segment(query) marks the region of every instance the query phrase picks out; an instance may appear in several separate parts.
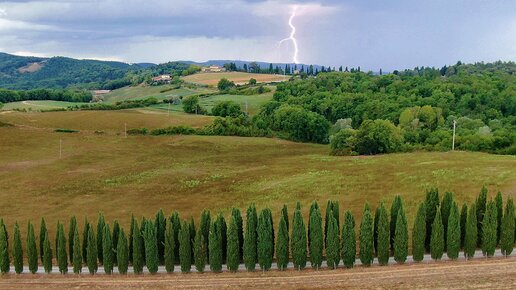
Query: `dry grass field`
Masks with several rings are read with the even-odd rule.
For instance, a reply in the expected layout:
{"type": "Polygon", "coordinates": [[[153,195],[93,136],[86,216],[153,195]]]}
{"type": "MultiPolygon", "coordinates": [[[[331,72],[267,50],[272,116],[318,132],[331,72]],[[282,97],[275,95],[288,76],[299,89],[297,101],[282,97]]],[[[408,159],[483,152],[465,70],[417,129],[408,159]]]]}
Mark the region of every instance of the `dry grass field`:
{"type": "Polygon", "coordinates": [[[308,269],[301,271],[290,270],[283,272],[276,271],[247,273],[249,272],[210,274],[196,274],[144,275],[114,276],[98,275],[94,276],[84,275],[79,276],[71,275],[34,275],[30,274],[2,276],[0,280],[0,289],[70,289],[74,288],[87,289],[234,289],[269,289],[273,288],[290,289],[442,289],[516,289],[516,257],[504,258],[479,259],[470,261],[461,261],[398,265],[387,266],[359,267],[351,269],[323,270],[317,271],[308,269]]]}
{"type": "Polygon", "coordinates": [[[184,80],[188,82],[201,84],[208,85],[212,85],[216,86],[221,78],[226,78],[231,81],[235,82],[235,84],[243,84],[247,83],[252,78],[256,79],[258,83],[265,82],[278,82],[286,80],[283,75],[266,74],[262,74],[239,72],[223,72],[219,73],[199,73],[183,77],[184,80]]]}

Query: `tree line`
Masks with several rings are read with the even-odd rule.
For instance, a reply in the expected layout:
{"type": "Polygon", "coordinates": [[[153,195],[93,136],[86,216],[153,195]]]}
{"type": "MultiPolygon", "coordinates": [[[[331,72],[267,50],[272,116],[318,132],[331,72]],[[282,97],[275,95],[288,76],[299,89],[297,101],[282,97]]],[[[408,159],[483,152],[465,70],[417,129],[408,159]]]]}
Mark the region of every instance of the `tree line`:
{"type": "Polygon", "coordinates": [[[27,260],[29,272],[36,273],[41,263],[46,273],[52,272],[52,266],[57,265],[60,273],[67,274],[69,264],[78,275],[86,264],[89,274],[95,274],[101,264],[106,274],[112,274],[115,266],[120,274],[127,274],[130,264],[135,274],[143,273],[144,267],[152,274],[157,273],[159,265],[164,265],[167,273],[175,272],[177,266],[180,272],[187,273],[194,267],[199,272],[204,272],[207,266],[213,272],[221,272],[224,264],[230,272],[237,272],[242,262],[247,271],[255,271],[257,266],[263,271],[271,269],[275,260],[278,270],[285,270],[290,260],[298,271],[306,268],[309,261],[312,268],[320,269],[324,260],[331,270],[342,266],[352,269],[358,257],[363,266],[370,266],[376,258],[380,265],[387,265],[391,255],[398,264],[405,264],[411,247],[414,262],[422,262],[425,253],[430,253],[432,260],[441,260],[445,252],[450,260],[458,259],[461,248],[467,260],[473,258],[476,249],[480,248],[484,256],[491,257],[499,245],[504,256],[511,255],[515,241],[515,212],[513,200],[509,197],[504,206],[502,194],[498,193],[494,199],[488,199],[485,186],[472,204],[463,204],[460,209],[451,192],[446,192],[441,201],[437,188],[427,191],[425,200],[419,204],[412,231],[412,239],[409,244],[409,231],[404,201],[399,195],[394,198],[389,210],[382,201],[374,211],[366,202],[360,224],[356,223],[353,214],[348,210],[341,215],[339,203],[333,200],[328,200],[324,214],[321,206],[314,200],[305,219],[298,201],[291,220],[286,204],[281,210],[278,224],[274,223],[272,212],[268,207],[258,211],[254,203],[248,207],[245,214],[245,222],[241,211],[233,207],[227,221],[221,213],[213,217],[208,209],[201,212],[200,221],[196,226],[194,219],[181,220],[178,212],[173,212],[168,218],[160,209],[152,219],[143,218],[139,221],[132,214],[129,228],[125,231],[116,220],[110,225],[100,213],[95,227],[86,218],[81,233],[75,216],[70,219],[67,234],[63,223],[57,222],[57,232],[53,240],[49,235],[45,219],[41,219],[38,238],[32,222],[28,221],[25,247],[22,246],[22,237],[19,224],[15,222],[11,239],[4,221],[0,218],[0,272],[9,273],[11,263],[16,273],[22,273],[27,260]]]}
{"type": "Polygon", "coordinates": [[[69,90],[57,89],[39,89],[24,91],[9,90],[5,89],[0,89],[0,103],[5,103],[22,101],[31,100],[51,100],[55,101],[78,102],[89,102],[92,100],[92,96],[91,92],[86,91],[82,90],[75,90],[67,89],[69,90]]]}

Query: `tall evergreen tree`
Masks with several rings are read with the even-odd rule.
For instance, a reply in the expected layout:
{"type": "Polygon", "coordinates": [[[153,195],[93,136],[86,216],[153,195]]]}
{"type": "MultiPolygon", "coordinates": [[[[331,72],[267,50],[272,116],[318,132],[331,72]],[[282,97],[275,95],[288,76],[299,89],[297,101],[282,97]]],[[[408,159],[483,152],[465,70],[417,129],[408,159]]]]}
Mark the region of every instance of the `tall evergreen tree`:
{"type": "Polygon", "coordinates": [[[92,275],[96,273],[98,269],[98,265],[97,258],[98,260],[97,244],[95,235],[93,229],[90,228],[88,231],[87,246],[87,264],[89,272],[92,275]]]}
{"type": "Polygon", "coordinates": [[[61,274],[66,274],[68,271],[68,259],[66,250],[67,246],[64,230],[64,225],[58,222],[57,239],[57,246],[56,253],[59,270],[61,274]]]}
{"type": "MultiPolygon", "coordinates": [[[[155,274],[158,270],[159,263],[157,242],[157,228],[154,223],[150,220],[148,220],[145,227],[144,232],[145,257],[145,259],[147,268],[151,274],[155,274]]],[[[191,261],[191,256],[190,259],[191,261]]]]}
{"type": "Polygon", "coordinates": [[[467,216],[465,236],[464,245],[464,254],[467,259],[470,259],[474,257],[475,252],[477,245],[477,221],[476,212],[477,212],[475,203],[470,208],[467,216]]]}
{"type": "Polygon", "coordinates": [[[180,245],[179,240],[179,234],[181,230],[181,223],[180,219],[179,214],[177,211],[173,212],[173,213],[170,218],[169,217],[171,223],[170,223],[173,229],[174,235],[174,242],[175,246],[174,253],[174,257],[179,258],[179,249],[180,245]]]}
{"type": "Polygon", "coordinates": [[[223,259],[222,250],[222,245],[221,238],[222,240],[219,224],[216,220],[210,225],[209,240],[209,262],[211,271],[216,272],[220,272],[222,269],[222,257],[223,259]]]}
{"type": "Polygon", "coordinates": [[[74,240],[73,243],[72,261],[73,268],[73,272],[76,274],[80,274],[82,271],[82,262],[83,264],[82,251],[80,241],[79,231],[77,225],[74,229],[74,233],[72,239],[74,240]]]}
{"type": "Polygon", "coordinates": [[[441,260],[444,250],[444,229],[442,223],[441,211],[438,207],[434,219],[434,221],[432,225],[432,229],[430,249],[432,259],[437,260],[441,260]]]}
{"type": "MultiPolygon", "coordinates": [[[[43,244],[43,261],[44,271],[47,273],[51,273],[52,271],[52,257],[53,257],[49,239],[48,234],[44,236],[46,237],[45,238],[43,244]]],[[[0,236],[1,234],[2,230],[1,232],[0,230],[0,236]]],[[[1,241],[1,236],[0,239],[1,241]]]]}
{"type": "Polygon", "coordinates": [[[238,219],[232,214],[229,225],[227,235],[227,267],[229,271],[234,272],[238,271],[238,269],[240,262],[239,238],[238,227],[236,219],[238,219]]]}
{"type": "Polygon", "coordinates": [[[142,252],[142,248],[144,248],[143,242],[143,238],[142,238],[140,229],[138,225],[138,223],[135,218],[134,221],[133,226],[132,233],[133,231],[132,240],[133,240],[132,245],[133,246],[132,253],[132,261],[133,269],[135,274],[141,274],[143,271],[144,262],[142,252]]]}
{"type": "Polygon", "coordinates": [[[105,274],[112,274],[113,270],[113,244],[111,234],[111,232],[108,224],[107,223],[104,227],[103,240],[102,244],[103,246],[103,254],[104,268],[105,274]]]}
{"type": "Polygon", "coordinates": [[[111,237],[112,242],[113,254],[112,253],[113,263],[115,265],[117,265],[117,261],[118,261],[117,257],[118,251],[117,252],[118,247],[118,243],[120,231],[120,226],[118,221],[116,219],[113,223],[112,238],[111,237]]]}
{"type": "Polygon", "coordinates": [[[428,191],[427,190],[425,203],[426,213],[426,234],[425,247],[426,251],[430,251],[430,245],[432,233],[432,224],[433,224],[437,209],[439,206],[439,193],[437,188],[433,188],[428,191]]]}
{"type": "MultiPolygon", "coordinates": [[[[330,212],[336,220],[338,227],[340,227],[340,222],[339,223],[340,213],[339,205],[338,201],[334,200],[329,200],[327,204],[326,211],[324,229],[324,248],[328,247],[327,246],[327,234],[328,230],[329,218],[330,212]]],[[[339,229],[339,235],[340,233],[340,228],[339,229]]]]}
{"type": "Polygon", "coordinates": [[[501,225],[503,214],[503,199],[502,194],[499,190],[495,198],[495,200],[497,211],[497,245],[500,241],[501,233],[501,225]]]}
{"type": "Polygon", "coordinates": [[[378,259],[380,265],[387,265],[389,260],[390,252],[390,229],[389,218],[383,202],[382,202],[377,209],[374,217],[378,216],[375,226],[377,230],[377,245],[376,247],[378,259]]]}
{"type": "Polygon", "coordinates": [[[484,256],[492,257],[496,249],[497,241],[497,217],[498,213],[495,201],[491,200],[487,205],[482,224],[482,242],[481,246],[482,250],[484,256]]]}
{"type": "Polygon", "coordinates": [[[189,273],[191,270],[192,258],[191,260],[192,255],[191,250],[191,243],[189,226],[187,221],[183,221],[179,234],[179,256],[181,271],[183,273],[189,273]]]}
{"type": "Polygon", "coordinates": [[[395,231],[396,229],[397,220],[398,212],[401,207],[402,200],[400,195],[396,195],[391,206],[390,217],[390,245],[392,250],[394,250],[395,231]]]}
{"type": "Polygon", "coordinates": [[[128,242],[129,243],[128,246],[129,250],[128,257],[129,261],[132,265],[133,261],[133,240],[134,232],[133,232],[135,227],[136,221],[134,214],[131,214],[131,219],[129,231],[128,242]]]}
{"type": "Polygon", "coordinates": [[[461,234],[460,223],[460,218],[457,204],[453,201],[450,212],[448,220],[448,230],[446,238],[447,238],[447,256],[453,260],[457,259],[459,255],[461,234]]]}
{"type": "MultiPolygon", "coordinates": [[[[242,262],[243,256],[243,221],[240,209],[236,208],[232,208],[232,215],[235,219],[236,224],[237,228],[237,234],[239,243],[238,247],[239,253],[239,264],[241,260],[242,262]]],[[[228,238],[229,240],[229,235],[228,238]]]]}
{"type": "Polygon", "coordinates": [[[345,212],[344,223],[342,232],[341,247],[341,254],[345,267],[352,268],[355,262],[356,258],[356,249],[355,226],[355,222],[352,214],[349,210],[345,212]]]}
{"type": "Polygon", "coordinates": [[[330,220],[328,226],[327,246],[326,250],[327,262],[328,267],[332,269],[336,269],[340,262],[340,244],[338,227],[337,222],[334,216],[330,214],[330,220]]]}
{"type": "Polygon", "coordinates": [[[278,230],[276,246],[276,256],[278,269],[282,271],[286,269],[289,259],[289,236],[288,229],[285,217],[282,212],[279,223],[278,230]]]}
{"type": "Polygon", "coordinates": [[[204,240],[204,236],[202,232],[202,228],[199,228],[197,233],[195,237],[194,246],[194,253],[195,265],[196,269],[199,273],[203,273],[205,269],[207,256],[207,244],[204,240]]]}
{"type": "Polygon", "coordinates": [[[254,271],[256,266],[257,258],[257,216],[255,204],[251,204],[247,210],[246,219],[246,225],[244,241],[244,262],[245,266],[248,271],[254,271]]]}
{"type": "Polygon", "coordinates": [[[156,232],[157,245],[158,259],[160,264],[164,264],[164,252],[165,238],[166,224],[166,220],[162,209],[160,209],[156,214],[154,223],[156,232]]]}
{"type": "MultiPolygon", "coordinates": [[[[377,257],[378,253],[378,229],[380,210],[380,206],[377,206],[375,210],[374,219],[374,228],[373,232],[374,238],[373,238],[375,254],[377,257]]],[[[380,203],[383,204],[383,202],[380,203]]]]}
{"type": "Polygon", "coordinates": [[[274,251],[272,228],[271,221],[266,208],[260,212],[258,220],[258,237],[257,241],[258,262],[263,272],[269,270],[272,264],[272,260],[274,251]]]}
{"type": "Polygon", "coordinates": [[[39,250],[41,262],[44,263],[44,250],[43,252],[44,246],[44,242],[48,234],[48,231],[46,227],[46,223],[44,218],[42,218],[40,223],[39,240],[39,250]]]}
{"type": "Polygon", "coordinates": [[[127,274],[128,267],[129,263],[129,253],[128,242],[125,233],[123,229],[120,229],[118,237],[117,248],[117,264],[118,270],[120,274],[127,274]]]}
{"type": "Polygon", "coordinates": [[[282,209],[281,211],[281,215],[284,219],[286,225],[287,233],[289,230],[289,219],[288,208],[286,204],[284,204],[282,209]]]}
{"type": "Polygon", "coordinates": [[[515,237],[515,212],[513,200],[510,196],[507,201],[504,214],[502,220],[501,232],[500,237],[501,243],[500,241],[501,246],[502,254],[506,256],[512,255],[513,248],[515,237]]]}
{"type": "Polygon", "coordinates": [[[481,246],[482,239],[483,235],[482,230],[482,224],[487,204],[487,192],[488,194],[487,187],[483,186],[476,201],[476,205],[477,213],[476,212],[477,220],[477,231],[478,235],[477,240],[477,247],[481,246]]]}
{"type": "Polygon", "coordinates": [[[21,235],[18,223],[16,222],[14,226],[13,256],[13,262],[15,270],[16,273],[19,274],[23,272],[23,252],[21,239],[21,235]]]}
{"type": "Polygon", "coordinates": [[[406,261],[408,254],[408,228],[407,221],[404,209],[402,204],[398,212],[397,220],[395,232],[394,251],[394,258],[396,262],[402,264],[406,261]]]}
{"type": "Polygon", "coordinates": [[[420,262],[423,260],[425,251],[426,229],[426,205],[424,201],[419,205],[414,224],[412,235],[412,246],[413,260],[416,262],[420,262]]]}
{"type": "Polygon", "coordinates": [[[208,256],[208,247],[209,233],[211,221],[211,215],[209,210],[205,209],[204,209],[201,215],[200,224],[201,234],[202,232],[204,244],[204,248],[207,252],[206,253],[206,259],[208,256]]]}
{"type": "MultiPolygon", "coordinates": [[[[321,266],[323,258],[323,239],[322,218],[321,213],[319,207],[315,207],[311,212],[309,219],[309,247],[310,259],[312,268],[319,269],[321,266]]],[[[332,210],[330,209],[325,216],[329,219],[334,218],[332,210]]],[[[328,220],[326,227],[329,227],[329,222],[328,220]]],[[[331,203],[329,201],[328,205],[330,206],[331,203]]]]}
{"type": "Polygon", "coordinates": [[[227,247],[227,227],[226,222],[222,214],[219,214],[216,219],[217,228],[220,236],[220,240],[222,257],[222,263],[226,263],[227,247]]]}
{"type": "Polygon", "coordinates": [[[359,252],[361,262],[364,266],[368,266],[372,264],[374,257],[374,251],[373,247],[374,247],[373,241],[374,219],[370,211],[368,204],[366,204],[360,227],[360,254],[359,252]]]}
{"type": "Polygon", "coordinates": [[[72,216],[70,219],[68,233],[68,246],[69,260],[70,264],[73,264],[74,244],[73,246],[74,240],[75,227],[76,229],[77,227],[77,220],[75,216],[72,216]]]}
{"type": "Polygon", "coordinates": [[[454,201],[453,200],[453,193],[451,192],[445,192],[445,194],[441,203],[441,212],[442,222],[444,231],[444,240],[445,242],[444,247],[445,252],[447,248],[447,233],[448,221],[452,205],[454,201]]]}
{"type": "Polygon", "coordinates": [[[296,269],[300,270],[306,268],[307,254],[307,241],[306,228],[302,216],[300,208],[300,204],[298,203],[295,210],[293,218],[293,225],[291,241],[291,249],[294,267],[296,269]]]}
{"type": "Polygon", "coordinates": [[[32,274],[36,273],[38,269],[38,255],[36,241],[33,224],[29,221],[28,224],[27,245],[27,251],[29,270],[32,274]]]}
{"type": "Polygon", "coordinates": [[[189,225],[190,236],[191,244],[191,263],[193,264],[195,263],[194,254],[194,246],[196,233],[197,233],[194,219],[191,217],[189,225]]]}
{"type": "MultiPolygon", "coordinates": [[[[175,259],[174,252],[175,247],[174,232],[170,220],[168,221],[167,221],[165,238],[164,257],[165,268],[167,273],[172,273],[174,270],[175,259]]],[[[200,232],[203,229],[199,228],[200,232]]]]}
{"type": "Polygon", "coordinates": [[[103,214],[99,213],[97,224],[97,235],[96,233],[97,249],[98,259],[100,264],[103,264],[103,245],[102,247],[103,240],[103,236],[105,224],[105,219],[103,214]]]}
{"type": "Polygon", "coordinates": [[[466,230],[466,226],[468,210],[468,207],[466,203],[464,203],[461,210],[460,221],[461,236],[460,239],[460,247],[462,248],[464,247],[464,243],[466,230]]]}

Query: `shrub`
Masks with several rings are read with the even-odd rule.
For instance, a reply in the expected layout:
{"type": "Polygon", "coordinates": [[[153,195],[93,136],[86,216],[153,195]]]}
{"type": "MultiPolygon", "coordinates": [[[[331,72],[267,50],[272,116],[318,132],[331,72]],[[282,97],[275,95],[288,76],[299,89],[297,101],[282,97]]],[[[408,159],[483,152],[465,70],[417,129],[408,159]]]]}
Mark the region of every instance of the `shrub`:
{"type": "Polygon", "coordinates": [[[129,135],[146,135],[148,133],[148,129],[146,128],[133,128],[135,129],[130,129],[125,132],[129,135]]]}
{"type": "Polygon", "coordinates": [[[77,133],[81,131],[77,130],[69,129],[61,128],[57,128],[59,129],[55,129],[54,132],[63,133],[77,133]]]}
{"type": "Polygon", "coordinates": [[[403,141],[403,136],[400,129],[395,126],[388,120],[366,120],[361,125],[356,135],[357,142],[356,145],[356,149],[359,154],[365,154],[369,155],[385,153],[390,153],[400,151],[403,141]]]}
{"type": "Polygon", "coordinates": [[[330,155],[341,156],[357,155],[356,149],[356,145],[357,141],[356,136],[356,131],[351,128],[347,128],[339,131],[335,134],[330,137],[330,155]]]}
{"type": "Polygon", "coordinates": [[[233,101],[220,101],[222,102],[217,102],[213,108],[212,109],[212,115],[216,116],[225,117],[237,117],[243,113],[239,104],[238,104],[233,101]]]}

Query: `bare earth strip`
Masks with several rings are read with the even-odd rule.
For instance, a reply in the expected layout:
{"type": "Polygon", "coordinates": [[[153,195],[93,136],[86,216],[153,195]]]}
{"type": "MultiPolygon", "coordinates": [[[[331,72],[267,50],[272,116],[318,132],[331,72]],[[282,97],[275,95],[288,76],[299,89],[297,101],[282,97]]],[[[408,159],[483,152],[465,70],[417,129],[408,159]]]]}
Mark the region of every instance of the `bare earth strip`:
{"type": "Polygon", "coordinates": [[[247,273],[248,272],[212,274],[195,274],[146,275],[112,276],[100,275],[94,276],[84,275],[71,277],[57,274],[45,275],[35,275],[27,274],[2,276],[0,283],[0,289],[27,289],[31,288],[44,289],[69,289],[73,288],[90,289],[120,289],[124,288],[151,289],[179,288],[186,289],[221,289],[268,289],[272,288],[293,289],[359,289],[451,289],[516,289],[516,257],[504,258],[477,259],[472,261],[436,262],[416,264],[394,265],[386,267],[377,266],[369,267],[356,267],[352,269],[323,270],[317,271],[308,269],[303,271],[290,270],[283,272],[276,271],[247,273]]]}

